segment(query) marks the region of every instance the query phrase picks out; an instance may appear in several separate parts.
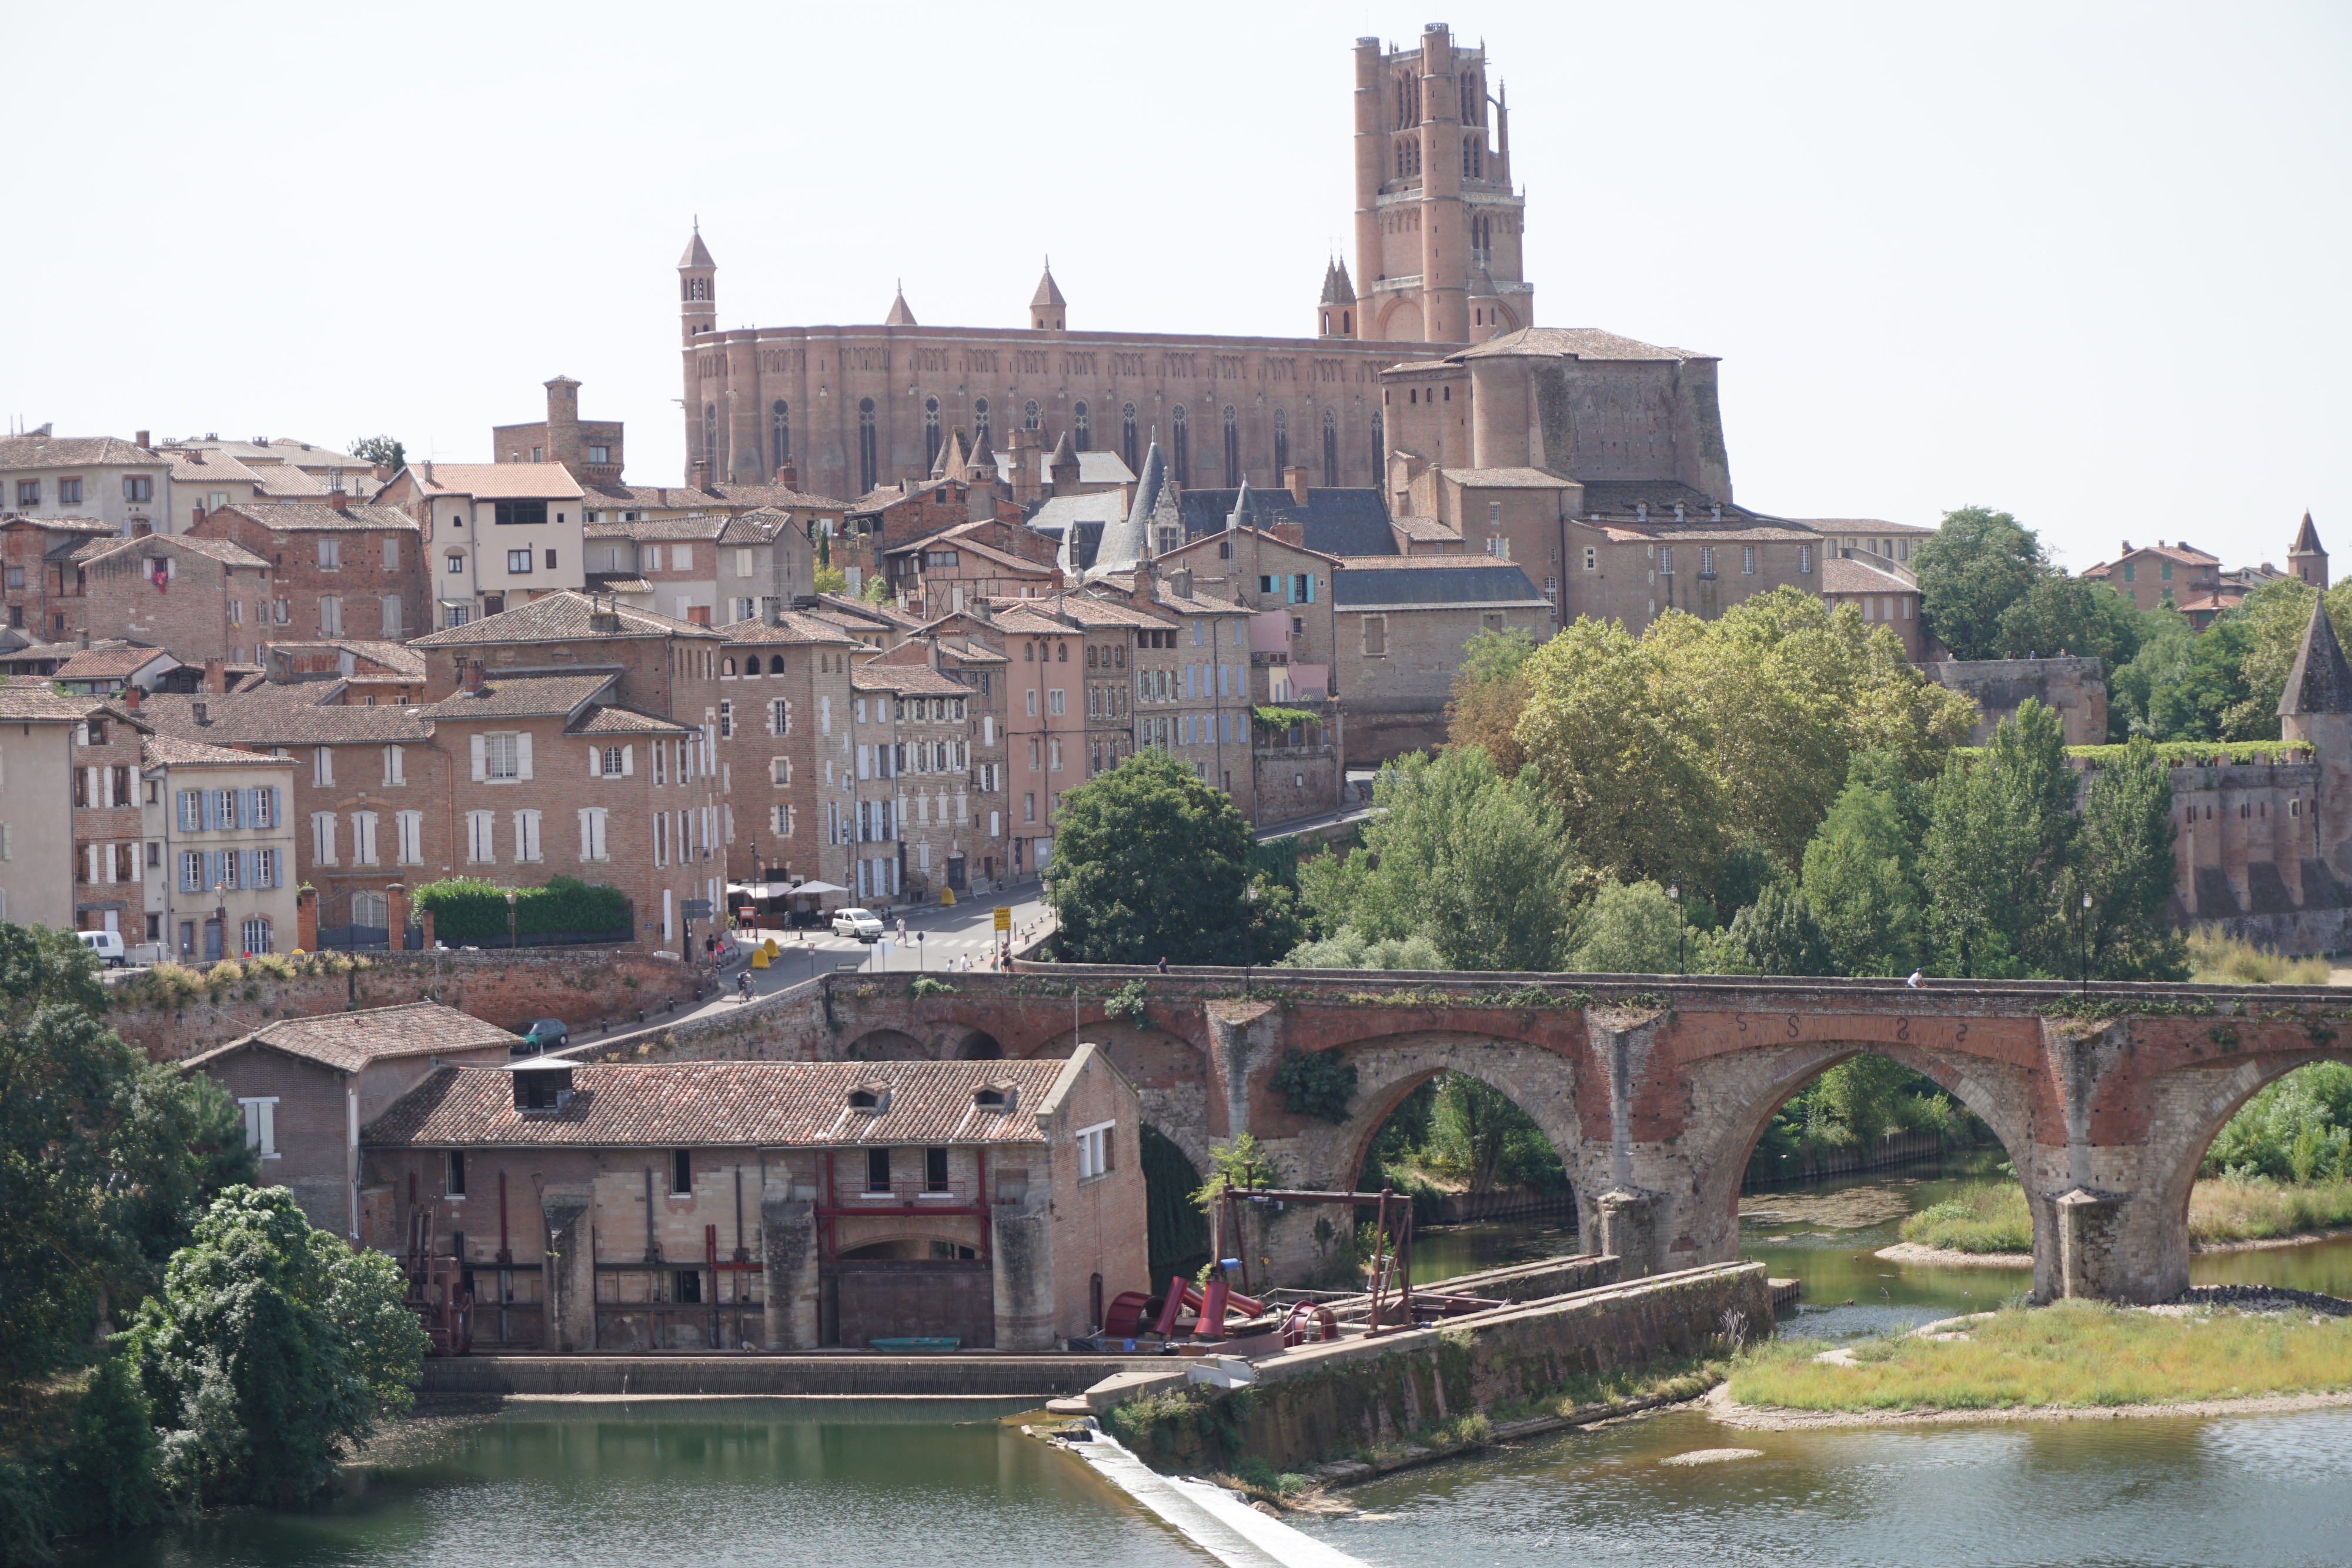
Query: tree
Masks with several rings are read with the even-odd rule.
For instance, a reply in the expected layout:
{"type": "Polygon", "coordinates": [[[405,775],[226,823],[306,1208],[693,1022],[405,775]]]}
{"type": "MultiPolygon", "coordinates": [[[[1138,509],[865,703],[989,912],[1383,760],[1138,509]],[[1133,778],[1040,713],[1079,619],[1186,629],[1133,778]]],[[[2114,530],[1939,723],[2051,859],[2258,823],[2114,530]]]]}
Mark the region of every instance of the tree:
{"type": "Polygon", "coordinates": [[[1668,974],[1680,971],[1691,951],[1687,931],[1675,903],[1656,883],[1645,881],[1630,884],[1612,883],[1602,887],[1579,926],[1577,942],[1567,967],[1579,973],[1668,974]]]}
{"type": "Polygon", "coordinates": [[[190,1502],[292,1504],[322,1490],[345,1448],[364,1440],[381,1416],[404,1412],[420,1371],[426,1338],[415,1314],[402,1303],[404,1281],[391,1258],[371,1250],[353,1251],[331,1234],[313,1229],[289,1191],[239,1186],[220,1195],[197,1224],[191,1243],[173,1258],[162,1291],[143,1303],[129,1341],[139,1360],[143,1391],[164,1434],[163,1469],[171,1486],[190,1502]]]}
{"type": "Polygon", "coordinates": [[[1299,968],[1444,970],[1452,967],[1429,936],[1418,932],[1402,938],[1371,939],[1357,927],[1343,925],[1329,937],[1303,941],[1280,961],[1282,967],[1299,968]]]}
{"type": "Polygon", "coordinates": [[[1519,1176],[1516,1166],[1542,1165],[1542,1157],[1528,1158],[1536,1151],[1523,1147],[1530,1140],[1557,1165],[1557,1155],[1532,1119],[1500,1091],[1468,1074],[1448,1071],[1439,1077],[1431,1116],[1431,1152],[1439,1166],[1465,1177],[1474,1194],[1494,1190],[1499,1176],[1519,1176]]]}
{"type": "Polygon", "coordinates": [[[2060,653],[2101,658],[2110,672],[2131,660],[2139,649],[2142,633],[2141,613],[2106,584],[2054,572],[2036,579],[2000,616],[1999,639],[2011,653],[2051,655],[2060,653]]]}
{"type": "Polygon", "coordinates": [[[2062,878],[2073,863],[2079,826],[2073,810],[2075,785],[2056,713],[2029,698],[2013,716],[2001,720],[1985,751],[1975,758],[1952,758],[1938,781],[1920,862],[1921,880],[1927,895],[1927,937],[1942,973],[1976,977],[2021,977],[2038,967],[2043,974],[2063,973],[2063,935],[2058,919],[2062,878]]]}
{"type": "Polygon", "coordinates": [[[1916,881],[1916,858],[1927,819],[1915,788],[1877,752],[1856,757],[1846,786],[1804,852],[1802,873],[1803,894],[1831,949],[1834,973],[1853,976],[1894,976],[1908,973],[1920,959],[1924,898],[1916,881]]]}
{"type": "Polygon", "coordinates": [[[1375,801],[1386,810],[1365,825],[1362,848],[1344,860],[1324,855],[1302,864],[1299,882],[1318,928],[1332,938],[1351,929],[1367,947],[1423,938],[1435,950],[1442,968],[1543,970],[1556,968],[1585,883],[1562,818],[1533,775],[1502,778],[1486,750],[1464,747],[1433,758],[1414,753],[1384,768],[1375,785],[1375,801]]]}
{"type": "Polygon", "coordinates": [[[1751,904],[1738,911],[1724,932],[1708,943],[1709,967],[1723,972],[1789,976],[1827,976],[1841,973],[1831,944],[1810,905],[1805,891],[1785,877],[1769,883],[1751,904]]]}
{"type": "Polygon", "coordinates": [[[2170,732],[2178,718],[2173,698],[2188,681],[2198,646],[2198,634],[2186,617],[2168,604],[2142,614],[2141,639],[2132,660],[2109,673],[2109,742],[2121,743],[2138,734],[2158,741],[2193,737],[2170,732]]]}
{"type": "Polygon", "coordinates": [[[841,595],[846,592],[846,575],[842,569],[826,564],[819,564],[814,573],[813,590],[815,593],[841,595]]]}
{"type": "Polygon", "coordinates": [[[2070,918],[2077,922],[2078,951],[2087,951],[2089,971],[2101,978],[2180,980],[2189,976],[2186,942],[2166,919],[2166,907],[2177,886],[2170,775],[2145,737],[2131,741],[2121,761],[2093,772],[2084,795],[2070,918]],[[2080,906],[2084,895],[2091,901],[2087,912],[2080,906]]]}
{"type": "Polygon", "coordinates": [[[1499,772],[1507,777],[1516,776],[1525,764],[1525,754],[1515,733],[1527,699],[1526,661],[1538,646],[1533,634],[1521,627],[1505,631],[1483,630],[1465,646],[1464,660],[1455,675],[1447,709],[1449,747],[1475,746],[1486,750],[1499,772]]]}
{"type": "Polygon", "coordinates": [[[2038,537],[2007,513],[1966,506],[1946,515],[1937,535],[1914,551],[1913,565],[1922,594],[1922,617],[1927,628],[1959,660],[2000,659],[2007,651],[2000,630],[2001,617],[2050,570],[2038,537]]]}
{"type": "Polygon", "coordinates": [[[381,465],[396,472],[404,466],[404,446],[400,441],[387,434],[379,434],[354,439],[350,444],[350,455],[373,465],[381,465]]]}
{"type": "Polygon", "coordinates": [[[1301,933],[1288,890],[1253,882],[1249,872],[1250,831],[1231,800],[1162,752],[1146,749],[1066,795],[1059,813],[1054,857],[1045,873],[1047,897],[1057,915],[1063,953],[1077,962],[1120,964],[1269,964],[1295,946],[1301,933]]]}

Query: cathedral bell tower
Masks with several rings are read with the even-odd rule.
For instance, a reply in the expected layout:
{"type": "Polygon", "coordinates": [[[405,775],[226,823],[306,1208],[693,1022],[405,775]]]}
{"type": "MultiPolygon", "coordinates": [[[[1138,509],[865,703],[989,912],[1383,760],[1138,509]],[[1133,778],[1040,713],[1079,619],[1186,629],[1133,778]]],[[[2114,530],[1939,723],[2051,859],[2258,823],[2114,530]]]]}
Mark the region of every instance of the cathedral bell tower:
{"type": "Polygon", "coordinates": [[[689,347],[698,335],[715,329],[715,262],[699,235],[698,225],[677,267],[680,275],[682,341],[689,347]]]}

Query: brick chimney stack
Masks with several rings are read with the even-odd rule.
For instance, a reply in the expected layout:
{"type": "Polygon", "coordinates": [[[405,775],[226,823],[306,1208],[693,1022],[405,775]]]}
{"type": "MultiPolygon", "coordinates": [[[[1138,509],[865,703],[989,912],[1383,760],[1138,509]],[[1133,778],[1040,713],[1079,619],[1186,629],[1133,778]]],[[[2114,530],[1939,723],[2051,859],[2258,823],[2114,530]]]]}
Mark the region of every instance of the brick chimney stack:
{"type": "Polygon", "coordinates": [[[1293,499],[1297,505],[1306,506],[1309,501],[1308,470],[1300,465],[1285,468],[1283,477],[1293,499]]]}
{"type": "Polygon", "coordinates": [[[206,659],[204,664],[204,672],[200,689],[209,694],[226,695],[226,662],[219,659],[206,659]]]}
{"type": "Polygon", "coordinates": [[[327,503],[332,509],[340,513],[347,512],[349,497],[347,493],[339,484],[328,493],[327,503]]]}
{"type": "Polygon", "coordinates": [[[791,489],[798,489],[798,474],[796,463],[787,458],[774,471],[774,482],[781,486],[791,489]]]}

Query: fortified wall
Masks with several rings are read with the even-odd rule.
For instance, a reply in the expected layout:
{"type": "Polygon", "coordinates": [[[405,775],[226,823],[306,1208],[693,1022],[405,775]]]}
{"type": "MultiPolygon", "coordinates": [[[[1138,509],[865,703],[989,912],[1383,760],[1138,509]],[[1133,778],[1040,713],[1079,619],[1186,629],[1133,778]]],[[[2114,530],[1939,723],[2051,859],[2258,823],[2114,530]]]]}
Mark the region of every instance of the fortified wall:
{"type": "Polygon", "coordinates": [[[2095,657],[2053,657],[1979,661],[1935,660],[1919,667],[1930,679],[1976,700],[1981,716],[1967,744],[1983,747],[2002,720],[2011,717],[2027,699],[2036,700],[2058,713],[2067,746],[2105,745],[2108,736],[2107,695],[2103,661],[2095,657]]]}

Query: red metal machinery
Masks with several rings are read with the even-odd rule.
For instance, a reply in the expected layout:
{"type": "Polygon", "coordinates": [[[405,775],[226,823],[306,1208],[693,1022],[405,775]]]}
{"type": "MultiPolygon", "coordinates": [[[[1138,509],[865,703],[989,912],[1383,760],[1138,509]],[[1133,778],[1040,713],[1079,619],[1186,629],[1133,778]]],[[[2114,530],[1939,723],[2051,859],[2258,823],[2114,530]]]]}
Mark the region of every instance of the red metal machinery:
{"type": "MultiPolygon", "coordinates": [[[[1218,1241],[1222,1246],[1226,1221],[1231,1221],[1234,1237],[1242,1235],[1235,1204],[1297,1203],[1375,1208],[1373,1259],[1367,1336],[1415,1326],[1416,1319],[1410,1272],[1412,1213],[1412,1200],[1388,1187],[1374,1193],[1228,1187],[1221,1207],[1218,1241]],[[1393,1295],[1395,1322],[1383,1324],[1384,1307],[1393,1295]]],[[[1248,1287],[1246,1248],[1241,1259],[1244,1287],[1248,1287]]]]}
{"type": "Polygon", "coordinates": [[[418,1313],[428,1336],[428,1354],[460,1355],[470,1353],[473,1296],[462,1288],[463,1260],[454,1256],[444,1257],[434,1254],[438,1205],[429,1202],[410,1208],[404,1274],[408,1282],[404,1302],[418,1313]]]}

